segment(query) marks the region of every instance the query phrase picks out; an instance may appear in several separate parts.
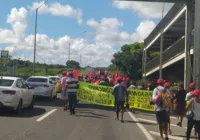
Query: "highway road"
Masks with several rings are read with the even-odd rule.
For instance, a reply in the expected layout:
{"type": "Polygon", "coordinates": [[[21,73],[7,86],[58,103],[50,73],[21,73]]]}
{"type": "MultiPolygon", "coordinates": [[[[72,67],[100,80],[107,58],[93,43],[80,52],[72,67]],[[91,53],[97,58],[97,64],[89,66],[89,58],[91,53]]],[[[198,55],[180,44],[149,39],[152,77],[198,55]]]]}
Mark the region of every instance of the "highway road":
{"type": "MultiPolygon", "coordinates": [[[[18,115],[13,112],[9,110],[0,110],[0,140],[152,140],[157,138],[159,133],[158,128],[156,124],[154,114],[150,113],[146,113],[139,111],[134,112],[136,113],[126,112],[124,116],[124,124],[119,121],[115,120],[115,113],[113,108],[105,107],[87,103],[81,102],[77,105],[76,114],[75,116],[71,116],[68,111],[64,111],[62,106],[62,102],[59,98],[52,101],[45,99],[40,98],[36,100],[34,110],[24,109],[22,113],[18,115]]],[[[172,128],[173,134],[169,139],[183,139],[186,128],[181,128],[176,126],[176,118],[172,116],[172,128]]],[[[184,120],[184,127],[186,124],[186,120],[184,120]]]]}

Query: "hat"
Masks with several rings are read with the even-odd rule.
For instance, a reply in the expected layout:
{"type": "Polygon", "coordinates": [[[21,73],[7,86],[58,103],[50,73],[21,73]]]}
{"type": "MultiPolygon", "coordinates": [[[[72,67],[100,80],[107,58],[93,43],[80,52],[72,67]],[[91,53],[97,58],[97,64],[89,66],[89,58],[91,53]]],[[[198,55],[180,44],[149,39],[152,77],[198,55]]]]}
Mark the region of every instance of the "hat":
{"type": "Polygon", "coordinates": [[[158,85],[162,85],[164,83],[163,79],[158,79],[157,82],[158,85]]]}
{"type": "Polygon", "coordinates": [[[120,77],[118,77],[117,80],[117,82],[120,82],[124,80],[120,77]]]}
{"type": "Polygon", "coordinates": [[[193,95],[200,96],[200,90],[194,90],[191,94],[193,95]]]}
{"type": "Polygon", "coordinates": [[[168,88],[170,85],[169,81],[168,83],[167,81],[164,85],[165,88],[168,88]]]}
{"type": "Polygon", "coordinates": [[[195,89],[196,87],[195,83],[190,83],[189,87],[191,88],[189,89],[195,89]]]}

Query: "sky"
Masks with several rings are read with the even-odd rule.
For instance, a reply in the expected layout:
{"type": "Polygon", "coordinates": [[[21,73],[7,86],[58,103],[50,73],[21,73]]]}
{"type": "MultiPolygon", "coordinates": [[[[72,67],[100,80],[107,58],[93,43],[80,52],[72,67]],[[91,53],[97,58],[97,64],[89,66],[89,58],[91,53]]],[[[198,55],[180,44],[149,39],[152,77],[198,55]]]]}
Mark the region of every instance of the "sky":
{"type": "Polygon", "coordinates": [[[143,42],[144,40],[156,26],[162,17],[162,12],[164,7],[164,14],[166,14],[173,5],[172,3],[167,3],[165,4],[161,3],[137,2],[110,0],[48,0],[44,5],[42,0],[2,0],[0,7],[1,10],[0,15],[0,50],[9,50],[9,54],[14,58],[24,60],[28,60],[33,61],[34,40],[35,26],[36,8],[40,7],[38,10],[37,35],[36,57],[36,61],[41,63],[56,64],[60,64],[65,65],[69,55],[69,45],[70,47],[70,60],[74,60],[80,63],[81,66],[85,66],[89,65],[94,67],[99,66],[104,67],[110,64],[114,53],[120,50],[120,47],[126,44],[131,44],[135,42],[143,42]]]}

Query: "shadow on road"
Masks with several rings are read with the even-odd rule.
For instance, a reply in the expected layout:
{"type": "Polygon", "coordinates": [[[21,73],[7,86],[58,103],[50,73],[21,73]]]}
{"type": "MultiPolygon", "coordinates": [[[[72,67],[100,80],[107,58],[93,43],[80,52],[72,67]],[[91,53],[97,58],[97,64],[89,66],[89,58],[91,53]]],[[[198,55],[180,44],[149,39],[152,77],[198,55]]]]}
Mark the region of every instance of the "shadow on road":
{"type": "Polygon", "coordinates": [[[11,117],[24,118],[28,118],[38,116],[43,114],[47,111],[46,110],[42,108],[35,107],[32,109],[23,109],[23,111],[19,114],[18,114],[12,110],[4,109],[0,111],[0,116],[11,117]]]}
{"type": "Polygon", "coordinates": [[[90,114],[94,116],[107,117],[109,116],[107,116],[102,114],[98,114],[91,111],[88,111],[76,110],[77,113],[88,114],[90,114]]]}
{"type": "MultiPolygon", "coordinates": [[[[92,109],[105,110],[110,111],[114,111],[116,110],[112,107],[103,106],[94,104],[84,103],[82,104],[77,104],[76,108],[78,108],[83,109],[81,108],[88,109],[92,109]]],[[[91,110],[86,110],[89,111],[91,110]]]]}
{"type": "Polygon", "coordinates": [[[49,100],[51,99],[41,97],[37,97],[35,100],[35,103],[33,103],[37,106],[43,106],[58,107],[62,107],[64,103],[63,104],[63,100],[59,99],[55,99],[49,100]]]}
{"type": "Polygon", "coordinates": [[[76,115],[76,117],[84,117],[88,118],[86,117],[92,118],[105,119],[108,117],[104,117],[92,115],[76,115]]]}

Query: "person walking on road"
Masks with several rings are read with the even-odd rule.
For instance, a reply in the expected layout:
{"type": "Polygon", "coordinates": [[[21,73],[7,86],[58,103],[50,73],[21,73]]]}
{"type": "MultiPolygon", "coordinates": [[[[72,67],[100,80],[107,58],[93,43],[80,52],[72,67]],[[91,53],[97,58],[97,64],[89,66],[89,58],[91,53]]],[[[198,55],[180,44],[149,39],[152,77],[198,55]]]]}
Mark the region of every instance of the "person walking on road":
{"type": "MultiPolygon", "coordinates": [[[[189,110],[186,114],[186,118],[188,119],[187,124],[187,128],[186,135],[187,139],[189,139],[191,134],[192,129],[194,125],[194,119],[190,117],[187,117],[191,114],[192,110],[189,110]]],[[[187,93],[186,98],[187,99],[185,99],[187,103],[189,103],[191,99],[195,98],[194,97],[194,94],[193,93],[196,88],[196,87],[195,83],[190,83],[189,88],[190,86],[190,91],[191,92],[187,93]]],[[[197,137],[197,130],[195,126],[195,137],[197,137]]]]}
{"type": "Polygon", "coordinates": [[[185,92],[184,87],[182,83],[181,82],[178,86],[178,90],[175,96],[175,101],[176,105],[175,112],[180,120],[179,121],[177,124],[177,126],[183,127],[182,126],[183,116],[184,118],[185,114],[186,100],[185,102],[186,94],[186,90],[185,92]]]}
{"type": "Polygon", "coordinates": [[[66,89],[68,97],[69,105],[70,114],[73,115],[75,115],[75,107],[77,102],[77,98],[76,94],[78,87],[79,89],[79,84],[78,80],[74,78],[72,71],[70,74],[69,72],[69,77],[66,81],[66,89]]]}
{"type": "Polygon", "coordinates": [[[168,135],[168,131],[169,117],[169,113],[168,115],[169,108],[171,104],[171,102],[170,97],[168,93],[166,93],[165,88],[163,86],[159,86],[158,88],[157,86],[158,92],[158,93],[154,98],[153,96],[152,102],[155,104],[156,108],[155,107],[156,114],[157,124],[158,122],[160,133],[160,137],[162,137],[158,140],[164,140],[163,133],[165,133],[165,140],[169,140],[168,135]]]}
{"type": "MultiPolygon", "coordinates": [[[[200,90],[194,90],[194,92],[192,92],[192,93],[194,97],[194,98],[190,100],[191,101],[187,104],[186,109],[186,111],[191,110],[191,115],[187,116],[192,119],[188,125],[188,126],[191,130],[192,129],[194,124],[197,130],[198,136],[198,140],[200,140],[200,90]]],[[[187,140],[190,140],[190,136],[189,131],[187,135],[187,140]]]]}
{"type": "Polygon", "coordinates": [[[123,79],[122,78],[118,78],[117,80],[117,84],[113,87],[113,93],[115,97],[116,114],[117,118],[115,119],[119,120],[119,113],[121,108],[121,120],[122,124],[124,122],[123,118],[124,112],[125,96],[126,96],[127,102],[128,104],[128,97],[127,90],[125,86],[122,82],[123,82],[123,79]]]}
{"type": "Polygon", "coordinates": [[[68,96],[66,94],[66,82],[67,78],[66,74],[68,73],[64,72],[63,71],[62,76],[63,76],[61,80],[61,99],[65,100],[64,101],[64,110],[67,110],[68,106],[68,96]]]}
{"type": "MultiPolygon", "coordinates": [[[[170,85],[169,81],[168,83],[167,81],[164,85],[165,90],[164,88],[165,91],[164,92],[168,94],[169,94],[171,101],[171,105],[173,102],[172,97],[173,99],[173,97],[170,90],[169,91],[170,85]]],[[[167,111],[168,113],[168,131],[171,136],[172,133],[170,125],[171,122],[170,119],[171,107],[169,107],[167,111]]]]}
{"type": "Polygon", "coordinates": [[[151,100],[150,104],[155,104],[155,109],[156,119],[159,126],[160,133],[161,139],[162,140],[164,139],[163,136],[164,131],[166,136],[166,138],[165,139],[168,140],[168,129],[169,119],[168,110],[167,106],[165,109],[162,105],[162,101],[161,97],[162,93],[166,92],[165,91],[164,84],[164,80],[162,79],[158,79],[157,82],[157,87],[153,90],[152,101],[151,100]]]}

